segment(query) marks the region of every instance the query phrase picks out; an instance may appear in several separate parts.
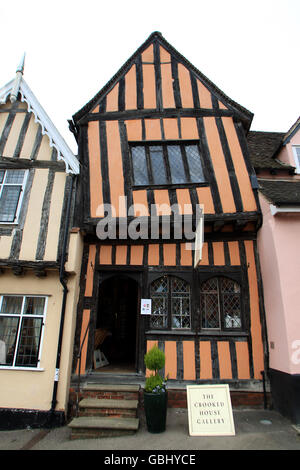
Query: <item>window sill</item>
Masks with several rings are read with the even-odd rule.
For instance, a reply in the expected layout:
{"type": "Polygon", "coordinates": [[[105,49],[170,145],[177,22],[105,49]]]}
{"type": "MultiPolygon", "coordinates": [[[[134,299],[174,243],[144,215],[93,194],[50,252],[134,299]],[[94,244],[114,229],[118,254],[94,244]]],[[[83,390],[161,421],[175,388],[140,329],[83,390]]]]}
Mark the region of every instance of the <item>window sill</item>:
{"type": "Polygon", "coordinates": [[[211,336],[220,337],[228,336],[233,337],[247,337],[250,335],[244,331],[215,331],[217,330],[207,331],[208,330],[196,332],[189,330],[182,329],[164,330],[159,330],[153,329],[155,330],[150,330],[146,331],[146,335],[183,335],[188,336],[209,337],[213,337],[211,336]]]}
{"type": "Polygon", "coordinates": [[[0,370],[4,370],[19,371],[25,371],[42,372],[46,369],[43,368],[38,368],[24,367],[20,367],[4,366],[0,366],[0,370]]]}
{"type": "Polygon", "coordinates": [[[193,182],[195,183],[190,182],[173,184],[169,183],[161,184],[157,184],[137,185],[133,184],[132,186],[132,190],[153,189],[179,189],[183,188],[184,189],[188,188],[201,187],[205,187],[209,185],[207,181],[203,181],[205,182],[193,182]]]}

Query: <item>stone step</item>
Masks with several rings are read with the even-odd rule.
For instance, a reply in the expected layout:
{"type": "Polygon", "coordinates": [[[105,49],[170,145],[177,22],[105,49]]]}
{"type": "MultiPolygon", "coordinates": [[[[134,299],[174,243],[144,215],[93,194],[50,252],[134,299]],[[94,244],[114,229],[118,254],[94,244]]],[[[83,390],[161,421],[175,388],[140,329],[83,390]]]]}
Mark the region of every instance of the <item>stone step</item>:
{"type": "Polygon", "coordinates": [[[139,418],[125,418],[91,417],[79,417],[73,419],[68,425],[71,429],[71,439],[97,438],[104,437],[109,437],[133,434],[139,429],[139,418]]]}
{"type": "Polygon", "coordinates": [[[138,400],[107,399],[89,398],[85,398],[79,402],[79,412],[80,416],[103,416],[126,417],[136,417],[137,413],[138,404],[138,400]]]}
{"type": "Polygon", "coordinates": [[[85,383],[82,388],[82,393],[84,397],[96,398],[103,399],[107,398],[110,399],[137,400],[139,395],[140,385],[136,384],[131,385],[129,384],[105,384],[89,383],[85,383]]]}

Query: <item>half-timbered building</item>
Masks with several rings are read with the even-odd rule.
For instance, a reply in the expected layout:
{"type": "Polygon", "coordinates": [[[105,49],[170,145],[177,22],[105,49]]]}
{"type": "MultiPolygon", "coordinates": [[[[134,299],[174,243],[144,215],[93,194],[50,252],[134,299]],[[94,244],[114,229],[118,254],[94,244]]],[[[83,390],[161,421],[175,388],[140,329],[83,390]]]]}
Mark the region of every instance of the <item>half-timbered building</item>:
{"type": "Polygon", "coordinates": [[[23,77],[24,59],[17,70],[16,77],[0,90],[0,383],[0,428],[4,428],[48,425],[61,423],[64,419],[68,404],[68,382],[70,374],[69,358],[72,353],[77,300],[78,280],[76,272],[80,271],[81,257],[79,232],[69,233],[74,202],[74,192],[79,166],[78,161],[42,107],[23,77]]]}
{"type": "Polygon", "coordinates": [[[143,356],[154,343],[164,350],[166,357],[164,372],[170,383],[229,383],[232,389],[262,391],[262,380],[265,367],[265,333],[256,237],[261,218],[257,194],[257,182],[249,158],[246,138],[253,115],[227,96],[166,41],[160,33],[154,31],[96,96],[74,115],[70,124],[79,146],[79,158],[82,168],[76,202],[77,211],[74,223],[84,234],[84,244],[80,295],[78,307],[73,372],[85,375],[108,370],[145,376],[143,356]],[[197,225],[197,207],[204,216],[204,236],[201,259],[197,260],[192,244],[197,225]],[[97,369],[94,351],[100,348],[109,364],[97,369]],[[143,314],[141,299],[152,300],[151,315],[143,314]]]}

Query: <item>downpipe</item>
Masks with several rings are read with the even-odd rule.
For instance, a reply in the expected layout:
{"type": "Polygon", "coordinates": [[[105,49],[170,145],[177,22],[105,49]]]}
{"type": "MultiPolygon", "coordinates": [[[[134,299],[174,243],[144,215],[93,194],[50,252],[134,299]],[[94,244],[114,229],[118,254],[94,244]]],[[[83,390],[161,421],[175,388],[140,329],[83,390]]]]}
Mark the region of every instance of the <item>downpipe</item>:
{"type": "Polygon", "coordinates": [[[63,333],[65,317],[66,305],[68,290],[67,285],[65,279],[65,269],[66,255],[68,239],[72,197],[75,178],[75,175],[71,174],[71,183],[69,192],[68,196],[64,235],[62,249],[60,264],[59,275],[59,279],[61,284],[63,288],[63,295],[60,319],[60,325],[58,341],[57,351],[53,389],[51,407],[49,411],[49,418],[48,423],[49,427],[63,423],[56,423],[55,413],[55,409],[57,404],[57,394],[59,378],[62,345],[63,333]]]}

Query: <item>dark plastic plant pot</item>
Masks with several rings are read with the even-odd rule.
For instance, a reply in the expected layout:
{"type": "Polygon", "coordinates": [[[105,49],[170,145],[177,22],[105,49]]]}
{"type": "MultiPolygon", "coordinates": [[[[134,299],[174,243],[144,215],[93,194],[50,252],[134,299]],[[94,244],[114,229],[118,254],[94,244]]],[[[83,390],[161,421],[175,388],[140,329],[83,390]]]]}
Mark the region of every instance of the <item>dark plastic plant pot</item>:
{"type": "Polygon", "coordinates": [[[160,433],[165,431],[166,427],[167,403],[167,391],[163,392],[156,393],[146,392],[144,390],[144,407],[146,418],[147,428],[150,433],[160,433]]]}

